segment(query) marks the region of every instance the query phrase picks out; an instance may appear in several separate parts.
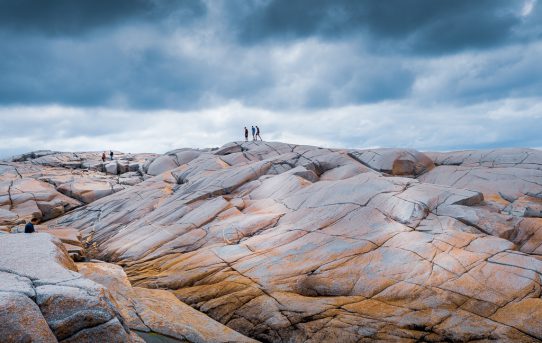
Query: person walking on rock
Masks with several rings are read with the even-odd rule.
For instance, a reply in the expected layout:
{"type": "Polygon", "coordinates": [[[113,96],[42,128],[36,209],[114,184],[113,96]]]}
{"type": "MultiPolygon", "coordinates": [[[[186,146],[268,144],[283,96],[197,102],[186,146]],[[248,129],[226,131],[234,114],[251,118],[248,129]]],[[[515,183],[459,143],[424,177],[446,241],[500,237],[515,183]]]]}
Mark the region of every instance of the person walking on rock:
{"type": "Polygon", "coordinates": [[[245,126],[244,128],[245,142],[248,142],[248,138],[249,132],[247,128],[245,126]]]}
{"type": "Polygon", "coordinates": [[[102,158],[103,163],[105,163],[106,159],[106,153],[104,152],[103,151],[102,158]]]}
{"type": "Polygon", "coordinates": [[[253,141],[255,141],[255,136],[256,130],[254,126],[252,126],[252,131],[253,141]]]}
{"type": "Polygon", "coordinates": [[[256,126],[256,141],[259,137],[260,141],[263,141],[260,135],[260,130],[258,126],[256,126]]]}
{"type": "Polygon", "coordinates": [[[113,159],[114,154],[112,150],[110,152],[110,156],[111,162],[113,159]]]}
{"type": "Polygon", "coordinates": [[[32,218],[30,222],[28,222],[25,226],[25,233],[32,233],[36,232],[34,227],[35,223],[37,226],[38,220],[37,218],[32,218]]]}

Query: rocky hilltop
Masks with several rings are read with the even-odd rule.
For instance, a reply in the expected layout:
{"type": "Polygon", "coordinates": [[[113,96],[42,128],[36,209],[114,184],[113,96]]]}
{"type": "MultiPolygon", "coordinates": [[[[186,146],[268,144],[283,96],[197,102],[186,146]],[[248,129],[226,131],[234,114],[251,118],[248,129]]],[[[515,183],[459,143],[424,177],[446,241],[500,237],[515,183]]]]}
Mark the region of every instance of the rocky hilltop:
{"type": "Polygon", "coordinates": [[[9,341],[88,341],[208,342],[303,342],[418,341],[441,342],[494,341],[542,342],[542,151],[527,149],[506,149],[436,153],[426,153],[405,149],[348,150],[265,142],[234,142],[215,150],[180,149],[164,154],[116,154],[116,161],[101,162],[99,153],[65,153],[45,151],[22,155],[0,164],[0,233],[0,284],[0,336],[9,341]],[[59,230],[76,230],[86,248],[87,262],[74,264],[58,237],[59,230]],[[20,231],[19,223],[32,217],[43,218],[45,233],[30,235],[9,233],[20,231]],[[29,332],[24,318],[34,318],[33,331],[29,332]]]}

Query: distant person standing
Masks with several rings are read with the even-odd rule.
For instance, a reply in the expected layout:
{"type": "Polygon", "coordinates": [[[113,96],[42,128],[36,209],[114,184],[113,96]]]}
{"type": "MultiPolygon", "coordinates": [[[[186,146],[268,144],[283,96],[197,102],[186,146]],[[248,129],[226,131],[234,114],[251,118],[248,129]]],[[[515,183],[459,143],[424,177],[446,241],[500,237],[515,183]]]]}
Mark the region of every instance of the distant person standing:
{"type": "Polygon", "coordinates": [[[258,126],[256,126],[256,141],[259,137],[260,141],[263,141],[260,135],[260,130],[258,126]]]}
{"type": "Polygon", "coordinates": [[[103,163],[105,163],[106,159],[106,153],[104,152],[103,151],[102,158],[103,163]]]}
{"type": "Polygon", "coordinates": [[[252,130],[253,142],[255,139],[256,130],[254,126],[252,126],[252,130]]]}
{"type": "Polygon", "coordinates": [[[113,159],[114,154],[112,150],[110,150],[110,156],[111,162],[113,159]]]}
{"type": "Polygon", "coordinates": [[[249,132],[247,128],[245,126],[244,128],[245,142],[248,142],[248,138],[249,132]]]}
{"type": "Polygon", "coordinates": [[[35,223],[37,226],[38,220],[37,218],[32,218],[30,222],[28,222],[25,226],[25,233],[32,233],[36,232],[34,227],[35,223]]]}

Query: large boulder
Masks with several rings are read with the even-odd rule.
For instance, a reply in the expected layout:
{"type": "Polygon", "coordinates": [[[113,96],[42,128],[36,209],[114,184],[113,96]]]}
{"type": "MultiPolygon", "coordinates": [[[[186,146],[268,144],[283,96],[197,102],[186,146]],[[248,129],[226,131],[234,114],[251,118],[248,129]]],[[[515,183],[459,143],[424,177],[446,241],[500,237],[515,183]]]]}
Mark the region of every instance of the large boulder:
{"type": "Polygon", "coordinates": [[[57,189],[60,192],[70,197],[87,204],[114,193],[125,188],[120,185],[116,184],[111,180],[104,180],[80,179],[61,184],[57,189]]]}
{"type": "Polygon", "coordinates": [[[116,175],[119,173],[118,163],[115,160],[104,165],[104,169],[107,174],[116,175]]]}
{"type": "Polygon", "coordinates": [[[174,157],[166,155],[157,158],[150,163],[147,168],[146,173],[153,176],[158,175],[170,170],[175,169],[178,165],[174,157]]]}
{"type": "Polygon", "coordinates": [[[3,342],[19,342],[23,341],[52,342],[60,341],[71,342],[127,342],[138,341],[131,333],[109,293],[103,286],[82,277],[59,240],[46,233],[36,233],[34,234],[9,234],[0,236],[0,305],[0,336],[3,342]]]}
{"type": "Polygon", "coordinates": [[[357,150],[350,151],[349,155],[365,165],[377,171],[393,175],[412,176],[418,176],[430,170],[434,167],[434,163],[427,155],[412,149],[403,149],[383,148],[381,149],[357,150]]]}

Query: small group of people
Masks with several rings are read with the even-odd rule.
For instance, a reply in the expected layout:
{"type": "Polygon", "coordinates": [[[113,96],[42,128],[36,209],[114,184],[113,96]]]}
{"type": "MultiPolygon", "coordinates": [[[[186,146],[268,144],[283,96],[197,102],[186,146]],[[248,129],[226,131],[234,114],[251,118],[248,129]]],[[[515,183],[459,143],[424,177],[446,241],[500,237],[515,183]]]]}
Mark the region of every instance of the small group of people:
{"type": "MultiPolygon", "coordinates": [[[[105,164],[106,158],[106,152],[103,152],[102,156],[102,160],[105,164]]],[[[110,154],[110,159],[112,162],[114,154],[112,150],[110,150],[109,156],[110,154]]]]}
{"type": "MultiPolygon", "coordinates": [[[[252,126],[252,130],[251,128],[252,133],[253,141],[257,141],[259,137],[260,141],[263,141],[260,135],[260,128],[257,126],[252,126]]],[[[247,128],[248,127],[244,127],[245,141],[248,142],[249,132],[247,128]]]]}

